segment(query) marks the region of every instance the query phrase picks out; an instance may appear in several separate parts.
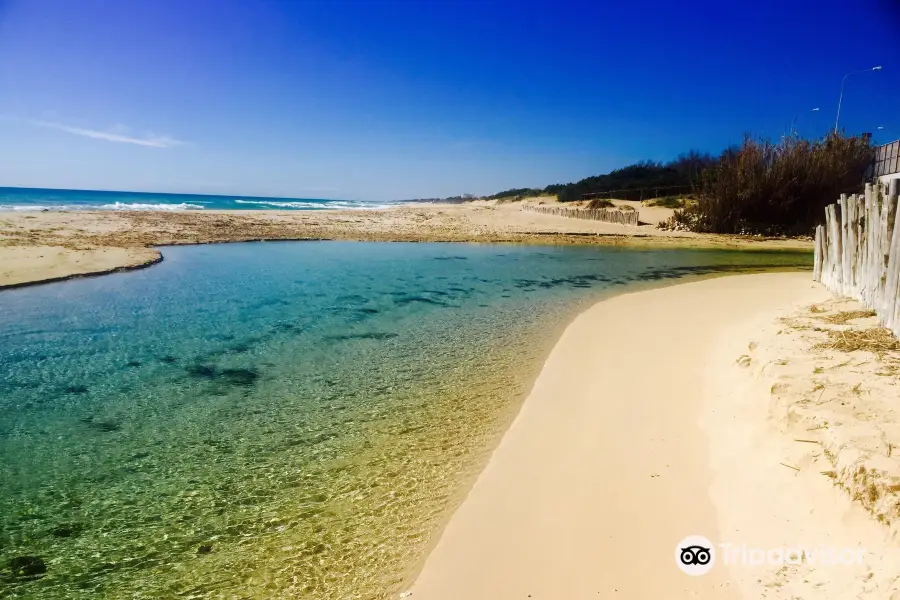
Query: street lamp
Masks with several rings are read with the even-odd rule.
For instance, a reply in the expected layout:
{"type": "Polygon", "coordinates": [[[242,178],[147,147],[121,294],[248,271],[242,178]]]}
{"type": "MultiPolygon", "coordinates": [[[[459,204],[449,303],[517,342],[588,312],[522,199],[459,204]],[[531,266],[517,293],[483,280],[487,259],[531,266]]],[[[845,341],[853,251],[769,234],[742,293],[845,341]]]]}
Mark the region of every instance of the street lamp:
{"type": "Polygon", "coordinates": [[[838,126],[845,81],[851,75],[872,71],[878,71],[882,69],[881,65],[866,69],[845,74],[843,78],[842,77],[841,91],[840,95],[834,132],[836,135],[838,132],[838,126]]]}

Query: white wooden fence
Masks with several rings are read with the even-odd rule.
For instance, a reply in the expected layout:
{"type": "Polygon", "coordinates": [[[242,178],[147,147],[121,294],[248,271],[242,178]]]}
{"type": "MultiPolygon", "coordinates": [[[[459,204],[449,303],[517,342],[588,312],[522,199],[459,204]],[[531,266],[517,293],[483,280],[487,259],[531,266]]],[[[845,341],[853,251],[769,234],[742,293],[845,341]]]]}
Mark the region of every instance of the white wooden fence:
{"type": "Polygon", "coordinates": [[[860,300],[869,308],[874,309],[883,325],[900,338],[900,221],[897,217],[898,193],[898,180],[893,180],[889,187],[883,184],[866,184],[864,195],[842,195],[838,203],[826,206],[826,224],[816,227],[815,246],[814,280],[822,282],[831,292],[860,300]]]}
{"type": "Polygon", "coordinates": [[[613,209],[589,209],[550,207],[542,207],[523,205],[521,210],[525,211],[558,216],[607,222],[625,225],[632,225],[637,226],[639,223],[639,214],[637,210],[628,211],[613,209]]]}

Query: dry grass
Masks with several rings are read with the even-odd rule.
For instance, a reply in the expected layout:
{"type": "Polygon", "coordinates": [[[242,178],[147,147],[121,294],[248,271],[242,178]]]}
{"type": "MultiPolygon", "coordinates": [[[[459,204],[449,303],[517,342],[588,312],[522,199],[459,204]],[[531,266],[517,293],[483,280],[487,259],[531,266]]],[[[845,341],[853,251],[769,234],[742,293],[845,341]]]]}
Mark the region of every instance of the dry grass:
{"type": "Polygon", "coordinates": [[[826,312],[825,309],[823,309],[815,305],[812,305],[809,310],[810,313],[812,313],[816,314],[826,312]]]}
{"type": "Polygon", "coordinates": [[[831,324],[841,325],[855,319],[866,318],[875,316],[877,313],[873,310],[855,310],[853,311],[842,311],[822,318],[822,320],[831,324]]]}
{"type": "Polygon", "coordinates": [[[828,331],[828,341],[817,344],[816,348],[830,349],[844,352],[867,351],[879,354],[885,352],[900,350],[900,342],[895,338],[890,330],[882,327],[875,327],[863,330],[835,331],[828,331]]]}
{"type": "Polygon", "coordinates": [[[687,205],[685,199],[675,196],[667,196],[665,197],[655,198],[645,201],[647,206],[655,206],[674,209],[683,208],[687,205]]]}
{"type": "Polygon", "coordinates": [[[587,204],[586,208],[590,209],[609,208],[614,207],[614,203],[611,200],[602,198],[594,198],[587,204]]]}
{"type": "Polygon", "coordinates": [[[857,189],[873,155],[870,139],[862,136],[846,137],[837,133],[818,140],[807,140],[794,136],[785,137],[778,143],[746,137],[741,148],[730,148],[724,151],[718,163],[703,171],[695,188],[698,204],[674,212],[673,221],[694,231],[742,234],[777,235],[781,234],[808,235],[817,223],[825,206],[841,193],[857,189]]]}

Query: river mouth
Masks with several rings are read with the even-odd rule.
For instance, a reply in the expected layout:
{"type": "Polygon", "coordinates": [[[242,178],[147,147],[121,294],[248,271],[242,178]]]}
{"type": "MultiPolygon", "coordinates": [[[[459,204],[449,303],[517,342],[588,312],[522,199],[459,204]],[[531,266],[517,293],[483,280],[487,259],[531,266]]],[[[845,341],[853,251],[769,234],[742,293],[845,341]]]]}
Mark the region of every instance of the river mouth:
{"type": "Polygon", "coordinates": [[[0,481],[0,595],[16,598],[129,597],[388,598],[425,550],[469,480],[513,416],[554,339],[575,313],[605,296],[694,277],[759,270],[810,267],[810,253],[662,250],[462,244],[330,242],[268,242],[162,248],[166,260],[152,269],[0,292],[0,481]]]}

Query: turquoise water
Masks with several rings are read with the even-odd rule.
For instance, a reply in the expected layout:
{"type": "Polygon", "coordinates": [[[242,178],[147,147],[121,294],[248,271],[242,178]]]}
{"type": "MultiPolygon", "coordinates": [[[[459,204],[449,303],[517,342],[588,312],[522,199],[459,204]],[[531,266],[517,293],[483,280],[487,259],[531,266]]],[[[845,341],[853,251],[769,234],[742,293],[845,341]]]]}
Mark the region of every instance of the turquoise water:
{"type": "Polygon", "coordinates": [[[169,210],[174,211],[195,210],[301,210],[386,208],[403,202],[384,202],[380,203],[351,200],[210,195],[153,193],[120,191],[104,191],[0,187],[0,211],[79,210],[169,210]]]}
{"type": "Polygon", "coordinates": [[[450,244],[388,244],[341,242],[279,242],[163,248],[165,262],[147,270],[0,292],[0,582],[0,598],[384,598],[395,593],[515,411],[551,342],[575,312],[605,295],[685,277],[748,269],[810,265],[809,254],[450,244]]]}

